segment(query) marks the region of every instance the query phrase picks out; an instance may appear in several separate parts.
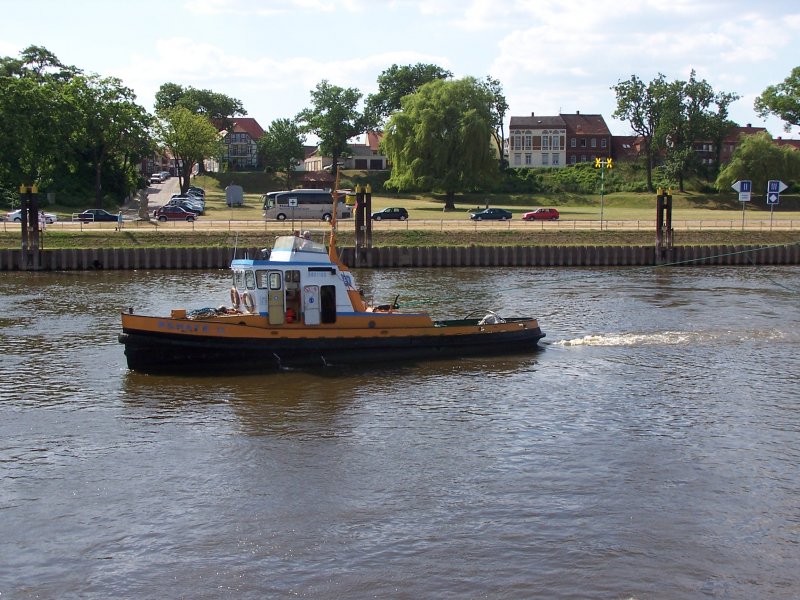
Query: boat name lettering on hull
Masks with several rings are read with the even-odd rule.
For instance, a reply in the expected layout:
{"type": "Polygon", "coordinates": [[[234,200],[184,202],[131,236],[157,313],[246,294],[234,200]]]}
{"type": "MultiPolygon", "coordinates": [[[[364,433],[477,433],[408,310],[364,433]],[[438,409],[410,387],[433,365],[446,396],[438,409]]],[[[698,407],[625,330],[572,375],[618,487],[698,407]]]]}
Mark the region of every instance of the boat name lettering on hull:
{"type": "MultiPolygon", "coordinates": [[[[188,333],[209,334],[212,330],[212,326],[208,324],[176,322],[172,321],[158,321],[157,325],[159,329],[183,333],[188,333]]],[[[220,326],[215,328],[216,329],[215,333],[219,335],[225,333],[225,327],[220,326]]]]}

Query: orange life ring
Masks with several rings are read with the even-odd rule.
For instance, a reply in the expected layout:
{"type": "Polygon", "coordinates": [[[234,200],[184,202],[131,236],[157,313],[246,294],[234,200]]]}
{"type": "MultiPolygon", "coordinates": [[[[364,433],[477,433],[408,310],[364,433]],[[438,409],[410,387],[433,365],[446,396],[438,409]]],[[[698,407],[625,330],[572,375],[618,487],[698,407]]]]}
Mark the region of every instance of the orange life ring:
{"type": "Polygon", "coordinates": [[[241,300],[238,291],[235,287],[232,287],[230,291],[230,296],[232,304],[235,309],[239,308],[241,304],[241,300]]]}
{"type": "Polygon", "coordinates": [[[242,294],[241,299],[242,303],[247,311],[251,314],[255,312],[255,306],[253,296],[247,291],[242,294]]]}

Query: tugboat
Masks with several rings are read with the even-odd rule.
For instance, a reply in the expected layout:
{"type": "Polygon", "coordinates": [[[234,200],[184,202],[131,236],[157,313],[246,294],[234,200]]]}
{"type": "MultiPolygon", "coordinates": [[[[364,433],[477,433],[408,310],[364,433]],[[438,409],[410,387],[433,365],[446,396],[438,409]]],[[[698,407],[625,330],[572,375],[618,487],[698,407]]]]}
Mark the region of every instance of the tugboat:
{"type": "Polygon", "coordinates": [[[264,250],[261,257],[234,259],[231,264],[233,284],[230,290],[231,306],[193,310],[173,309],[168,317],[139,315],[130,309],[122,314],[122,331],[118,340],[124,345],[128,369],[147,373],[264,371],[290,367],[361,365],[365,363],[474,355],[490,355],[532,351],[544,336],[536,319],[528,317],[504,318],[492,311],[481,311],[459,319],[433,320],[428,313],[399,310],[396,300],[390,304],[372,305],[365,300],[348,268],[339,259],[336,248],[336,222],[333,218],[327,247],[321,242],[295,235],[278,236],[271,251],[264,250]]]}

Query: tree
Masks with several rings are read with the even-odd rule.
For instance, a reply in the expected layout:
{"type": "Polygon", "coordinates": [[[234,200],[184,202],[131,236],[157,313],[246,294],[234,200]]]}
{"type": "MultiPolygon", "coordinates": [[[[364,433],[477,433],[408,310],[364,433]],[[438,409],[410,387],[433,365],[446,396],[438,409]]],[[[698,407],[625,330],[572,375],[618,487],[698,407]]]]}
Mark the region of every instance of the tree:
{"type": "Polygon", "coordinates": [[[94,176],[95,208],[103,208],[103,169],[111,162],[129,167],[133,164],[132,157],[140,158],[148,145],[142,143],[151,124],[152,119],[143,108],[135,103],[136,95],[117,78],[105,78],[95,75],[85,76],[79,75],[72,78],[64,88],[65,100],[72,110],[70,142],[75,151],[84,155],[92,165],[94,176]]]}
{"type": "Polygon", "coordinates": [[[728,190],[733,183],[738,180],[752,180],[752,190],[757,194],[760,189],[766,193],[768,180],[777,179],[785,181],[792,181],[800,177],[800,154],[790,146],[779,146],[774,143],[770,135],[766,131],[751,135],[742,135],[730,162],[726,165],[717,178],[716,183],[720,190],[728,190]]]}
{"type": "Polygon", "coordinates": [[[784,131],[789,132],[792,126],[800,126],[800,67],[795,67],[789,76],[780,84],[767,87],[754,102],[754,107],[758,115],[765,119],[769,114],[773,114],[784,120],[784,131]]]}
{"type": "Polygon", "coordinates": [[[422,85],[437,80],[451,79],[453,75],[451,72],[433,64],[418,63],[414,65],[399,66],[395,64],[382,72],[377,79],[378,85],[378,92],[367,97],[365,104],[365,114],[369,117],[369,128],[379,128],[383,125],[393,112],[400,110],[402,98],[417,91],[422,85]]]}
{"type": "Polygon", "coordinates": [[[292,172],[296,163],[305,157],[303,144],[305,140],[297,124],[289,119],[277,119],[272,122],[263,136],[258,141],[259,153],[263,156],[265,168],[284,172],[287,180],[287,187],[290,180],[292,172]]]}
{"type": "Polygon", "coordinates": [[[295,119],[302,133],[312,133],[320,139],[320,151],[323,155],[332,157],[332,174],[337,174],[339,160],[349,149],[348,140],[366,131],[368,122],[363,113],[356,109],[363,95],[355,88],[342,88],[331,84],[323,79],[311,93],[312,107],[301,111],[295,119]]]}
{"type": "Polygon", "coordinates": [[[3,133],[0,137],[0,184],[15,189],[22,183],[30,184],[35,182],[44,187],[51,183],[56,164],[71,162],[72,156],[65,156],[62,139],[70,133],[63,123],[67,120],[68,107],[63,102],[63,82],[81,72],[77,68],[64,65],[51,52],[40,46],[30,46],[21,52],[19,58],[0,57],[0,129],[3,133]]]}
{"type": "Polygon", "coordinates": [[[655,136],[662,124],[662,118],[667,109],[666,100],[669,96],[669,86],[663,74],[660,74],[646,86],[641,79],[634,75],[628,81],[621,81],[610,89],[615,90],[617,97],[617,107],[612,116],[621,120],[628,121],[633,131],[641,137],[646,161],[647,179],[648,190],[653,191],[652,174],[655,155],[658,148],[658,143],[655,136]]]}
{"type": "Polygon", "coordinates": [[[454,209],[455,193],[483,185],[497,174],[497,164],[491,149],[494,120],[492,109],[494,98],[484,85],[472,77],[454,81],[438,80],[424,85],[415,93],[404,98],[402,102],[402,110],[393,114],[388,123],[382,146],[392,165],[392,173],[385,185],[402,190],[419,188],[444,191],[446,196],[445,209],[454,209]]]}
{"type": "Polygon", "coordinates": [[[181,166],[180,181],[181,193],[186,193],[190,184],[190,177],[196,163],[207,157],[217,157],[222,155],[223,151],[222,143],[216,129],[206,116],[196,114],[183,106],[162,111],[155,127],[159,141],[168,148],[171,154],[181,166]]]}
{"type": "Polygon", "coordinates": [[[487,76],[484,84],[487,90],[491,95],[493,99],[491,110],[494,122],[493,124],[494,128],[493,135],[497,148],[500,168],[503,169],[507,167],[507,161],[505,160],[504,143],[505,139],[504,128],[504,122],[509,106],[504,95],[501,83],[497,80],[487,76]]]}
{"type": "Polygon", "coordinates": [[[229,127],[232,117],[248,115],[241,101],[235,98],[208,90],[201,90],[190,87],[184,88],[178,84],[166,83],[161,86],[156,94],[155,111],[158,113],[170,108],[183,107],[196,114],[205,115],[208,119],[220,121],[224,129],[229,127]]]}
{"type": "Polygon", "coordinates": [[[715,93],[712,87],[704,80],[697,80],[695,71],[691,70],[689,81],[675,81],[665,87],[666,96],[663,100],[664,111],[655,140],[657,147],[665,152],[665,169],[667,176],[678,182],[679,190],[684,191],[685,175],[698,171],[700,166],[694,150],[694,143],[701,140],[713,140],[717,148],[721,148],[721,140],[733,124],[727,118],[729,105],[739,97],[735,94],[715,93]]]}
{"type": "MultiPolygon", "coordinates": [[[[160,114],[169,109],[181,107],[186,109],[195,114],[203,115],[221,130],[231,131],[235,116],[243,116],[248,114],[240,100],[223,94],[204,89],[197,89],[190,86],[185,88],[179,84],[171,83],[166,83],[161,86],[156,94],[155,110],[156,114],[160,114]]],[[[204,157],[199,157],[198,161],[199,171],[205,173],[204,157]]]]}

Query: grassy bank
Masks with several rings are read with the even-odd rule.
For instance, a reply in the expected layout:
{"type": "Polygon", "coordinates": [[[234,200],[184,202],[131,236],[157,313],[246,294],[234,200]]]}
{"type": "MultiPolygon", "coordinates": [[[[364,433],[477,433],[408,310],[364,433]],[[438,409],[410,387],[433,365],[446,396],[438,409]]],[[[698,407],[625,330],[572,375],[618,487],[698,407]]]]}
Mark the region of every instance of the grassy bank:
{"type": "MultiPolygon", "coordinates": [[[[466,229],[446,232],[435,231],[407,230],[376,232],[373,237],[373,246],[421,247],[430,246],[508,246],[523,245],[546,246],[593,246],[598,245],[637,246],[654,244],[654,233],[643,231],[478,231],[466,229]]],[[[243,232],[174,230],[168,232],[131,230],[119,232],[105,230],[65,232],[49,230],[44,236],[43,247],[47,249],[165,247],[270,247],[275,234],[251,231],[243,232]]],[[[768,245],[800,243],[800,233],[788,231],[765,232],[741,231],[675,231],[674,245],[768,245]]],[[[0,232],[0,248],[20,248],[20,233],[0,232]]],[[[352,234],[343,233],[337,237],[339,246],[351,246],[355,243],[352,234]]]]}

